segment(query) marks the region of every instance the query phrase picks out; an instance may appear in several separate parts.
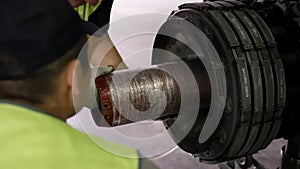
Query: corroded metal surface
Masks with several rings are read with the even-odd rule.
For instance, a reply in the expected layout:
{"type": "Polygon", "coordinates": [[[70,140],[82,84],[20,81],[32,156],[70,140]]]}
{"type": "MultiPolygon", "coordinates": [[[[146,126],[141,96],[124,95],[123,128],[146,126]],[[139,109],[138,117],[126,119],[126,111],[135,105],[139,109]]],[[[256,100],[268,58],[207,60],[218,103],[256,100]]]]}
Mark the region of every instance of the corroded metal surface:
{"type": "Polygon", "coordinates": [[[117,71],[112,74],[101,76],[96,79],[96,82],[99,100],[99,107],[106,122],[111,126],[115,126],[133,122],[152,119],[153,120],[176,115],[179,113],[181,100],[180,89],[175,79],[170,74],[156,67],[142,70],[141,69],[135,70],[129,70],[117,71]]]}

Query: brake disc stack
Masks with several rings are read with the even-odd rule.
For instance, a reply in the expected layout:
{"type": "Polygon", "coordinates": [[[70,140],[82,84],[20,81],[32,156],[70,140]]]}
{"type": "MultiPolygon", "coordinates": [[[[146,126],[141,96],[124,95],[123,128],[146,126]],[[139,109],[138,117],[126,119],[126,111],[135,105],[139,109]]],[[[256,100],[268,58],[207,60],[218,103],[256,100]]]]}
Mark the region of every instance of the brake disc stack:
{"type": "MultiPolygon", "coordinates": [[[[205,34],[214,46],[217,51],[225,69],[227,88],[227,93],[226,104],[222,119],[217,129],[214,133],[207,141],[199,144],[198,140],[203,122],[196,122],[190,132],[179,144],[182,149],[200,158],[200,160],[210,163],[217,163],[234,159],[254,153],[270,144],[277,134],[282,122],[282,113],[286,99],[286,89],[284,69],[280,56],[277,49],[276,42],[269,28],[258,14],[254,10],[248,9],[242,2],[231,0],[220,1],[197,3],[190,3],[181,5],[178,10],[174,11],[168,19],[168,20],[161,28],[162,31],[172,19],[179,18],[183,19],[193,24],[205,34]]],[[[193,55],[191,49],[170,37],[158,35],[155,40],[154,48],[162,49],[171,52],[185,60],[191,60],[189,57],[193,55]]],[[[182,34],[182,32],[189,32],[189,28],[180,26],[180,23],[173,22],[174,26],[183,37],[187,37],[191,42],[200,40],[188,34],[182,34]]],[[[153,56],[152,64],[160,64],[169,61],[161,56],[153,56]]],[[[170,127],[171,123],[166,121],[166,127],[170,127]]],[[[202,120],[199,116],[197,120],[202,120]]]]}

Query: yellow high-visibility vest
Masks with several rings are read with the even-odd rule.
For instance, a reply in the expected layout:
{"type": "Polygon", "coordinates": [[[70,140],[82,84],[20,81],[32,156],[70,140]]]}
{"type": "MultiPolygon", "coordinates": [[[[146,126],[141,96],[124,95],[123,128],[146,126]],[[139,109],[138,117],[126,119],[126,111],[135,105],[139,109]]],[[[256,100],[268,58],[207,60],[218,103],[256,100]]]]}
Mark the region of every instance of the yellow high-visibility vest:
{"type": "Polygon", "coordinates": [[[82,20],[88,21],[89,14],[90,16],[97,8],[101,3],[103,1],[99,0],[98,4],[94,6],[87,3],[78,7],[75,8],[75,9],[78,13],[82,20]]]}
{"type": "MultiPolygon", "coordinates": [[[[118,156],[108,152],[97,145],[84,133],[78,131],[70,127],[62,121],[51,116],[33,109],[10,103],[0,102],[0,168],[3,169],[138,169],[139,165],[139,158],[130,158],[118,156]]],[[[127,152],[129,156],[138,156],[136,151],[132,149],[102,140],[106,144],[110,144],[123,152],[127,152]]]]}

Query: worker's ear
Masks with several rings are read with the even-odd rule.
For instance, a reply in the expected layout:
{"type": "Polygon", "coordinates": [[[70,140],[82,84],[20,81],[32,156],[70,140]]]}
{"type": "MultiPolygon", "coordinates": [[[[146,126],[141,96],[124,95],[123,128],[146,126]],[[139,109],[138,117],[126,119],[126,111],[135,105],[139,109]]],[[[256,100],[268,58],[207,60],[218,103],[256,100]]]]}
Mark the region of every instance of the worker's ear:
{"type": "Polygon", "coordinates": [[[65,69],[66,81],[68,89],[69,100],[70,98],[72,101],[72,90],[74,86],[73,85],[73,77],[75,66],[77,61],[75,59],[71,61],[67,64],[67,65],[65,69]]]}
{"type": "Polygon", "coordinates": [[[84,61],[86,60],[80,61],[82,60],[74,60],[67,65],[65,74],[67,75],[68,96],[70,100],[73,104],[76,112],[77,112],[84,106],[87,101],[89,94],[90,82],[91,72],[91,68],[87,66],[89,66],[89,64],[85,64],[84,61]]]}

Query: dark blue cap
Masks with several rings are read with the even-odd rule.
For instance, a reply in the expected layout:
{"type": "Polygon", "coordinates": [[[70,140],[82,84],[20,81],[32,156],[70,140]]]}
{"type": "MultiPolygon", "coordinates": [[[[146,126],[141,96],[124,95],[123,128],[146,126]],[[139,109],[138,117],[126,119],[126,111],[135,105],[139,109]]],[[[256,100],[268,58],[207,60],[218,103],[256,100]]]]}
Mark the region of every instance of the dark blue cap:
{"type": "Polygon", "coordinates": [[[80,40],[83,35],[81,20],[78,15],[66,0],[8,0],[6,1],[2,1],[0,7],[0,79],[13,78],[27,75],[55,60],[60,57],[80,40]]]}

